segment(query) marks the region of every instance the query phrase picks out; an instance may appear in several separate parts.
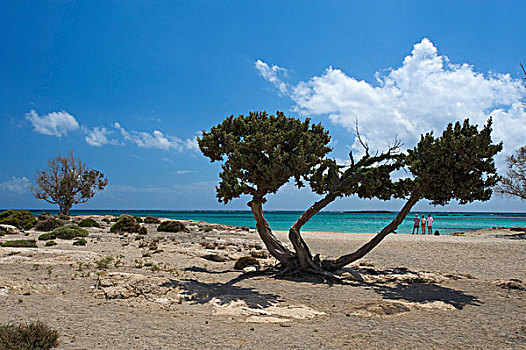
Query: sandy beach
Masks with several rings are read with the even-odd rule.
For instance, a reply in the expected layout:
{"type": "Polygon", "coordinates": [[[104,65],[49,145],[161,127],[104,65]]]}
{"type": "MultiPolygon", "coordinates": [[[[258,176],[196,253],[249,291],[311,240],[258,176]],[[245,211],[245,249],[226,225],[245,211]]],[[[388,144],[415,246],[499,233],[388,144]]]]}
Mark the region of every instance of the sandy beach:
{"type": "MultiPolygon", "coordinates": [[[[461,237],[400,234],[390,235],[371,253],[341,272],[342,282],[330,284],[317,279],[279,278],[249,268],[245,271],[233,269],[235,261],[242,256],[256,256],[263,271],[277,262],[268,256],[255,231],[192,221],[185,222],[189,232],[170,233],[156,231],[157,224],[142,224],[148,228],[148,235],[109,233],[110,224],[97,219],[102,228],[90,228],[86,246],[73,246],[71,240],[56,239],[58,246],[44,247],[44,241],[37,241],[39,248],[0,248],[0,323],[40,320],[60,331],[60,349],[339,349],[526,349],[526,287],[525,240],[509,229],[482,230],[461,237]]],[[[333,257],[353,251],[371,238],[373,234],[361,233],[350,234],[305,232],[304,237],[314,253],[333,257]]],[[[1,236],[0,241],[36,238],[42,233],[30,230],[25,234],[1,236]]],[[[277,236],[288,243],[286,232],[276,232],[277,236]]]]}

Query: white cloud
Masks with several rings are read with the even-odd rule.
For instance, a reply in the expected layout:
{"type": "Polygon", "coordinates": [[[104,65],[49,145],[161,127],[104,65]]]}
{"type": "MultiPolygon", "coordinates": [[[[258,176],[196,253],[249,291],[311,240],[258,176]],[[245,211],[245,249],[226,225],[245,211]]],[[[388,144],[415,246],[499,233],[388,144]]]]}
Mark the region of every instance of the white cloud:
{"type": "Polygon", "coordinates": [[[30,186],[30,182],[29,181],[26,177],[22,177],[18,178],[13,176],[11,179],[5,182],[0,183],[0,191],[4,191],[13,193],[18,194],[25,194],[28,190],[30,186]]]}
{"type": "Polygon", "coordinates": [[[172,149],[182,153],[185,149],[192,150],[197,150],[197,142],[195,138],[183,140],[176,136],[166,135],[162,132],[158,130],[154,130],[152,133],[141,131],[128,131],[122,127],[120,123],[115,122],[114,127],[119,130],[124,140],[134,143],[139,147],[144,148],[155,148],[168,151],[172,149]]]}
{"type": "Polygon", "coordinates": [[[288,90],[287,84],[282,81],[279,76],[286,73],[286,69],[279,67],[276,65],[269,66],[268,64],[258,59],[255,63],[256,68],[264,78],[278,88],[279,91],[284,94],[287,93],[287,88],[288,90]]]}
{"type": "MultiPolygon", "coordinates": [[[[280,80],[276,73],[283,69],[276,66],[269,68],[268,64],[258,60],[255,65],[264,78],[277,87],[280,93],[286,93],[295,103],[295,110],[304,115],[326,115],[334,123],[342,126],[351,131],[355,128],[355,120],[359,120],[360,132],[373,149],[385,149],[396,135],[407,147],[411,147],[418,142],[420,134],[433,130],[440,133],[447,123],[469,118],[472,123],[484,124],[491,114],[494,121],[494,141],[504,141],[505,152],[508,153],[525,144],[524,137],[526,133],[526,115],[525,106],[521,103],[526,97],[526,90],[518,79],[512,79],[509,74],[489,73],[485,75],[476,71],[470,64],[452,64],[447,57],[439,55],[435,46],[430,40],[424,39],[419,43],[415,44],[411,54],[405,57],[400,68],[386,70],[386,74],[376,73],[376,84],[358,80],[338,69],[330,67],[320,76],[314,76],[310,80],[291,85],[280,80]]],[[[359,142],[355,140],[351,148],[360,151],[359,142]]]]}
{"type": "Polygon", "coordinates": [[[181,175],[194,173],[197,171],[189,170],[177,170],[176,173],[177,175],[181,175]]]}
{"type": "Polygon", "coordinates": [[[89,145],[99,147],[108,144],[116,145],[118,142],[117,140],[109,139],[108,136],[114,132],[102,126],[98,126],[90,130],[86,130],[86,135],[85,140],[89,145]]]}
{"type": "Polygon", "coordinates": [[[73,131],[79,129],[79,124],[74,117],[65,111],[57,112],[53,112],[43,116],[39,116],[33,109],[28,113],[26,113],[25,118],[30,121],[35,131],[41,134],[60,137],[66,135],[69,131],[73,131]]]}

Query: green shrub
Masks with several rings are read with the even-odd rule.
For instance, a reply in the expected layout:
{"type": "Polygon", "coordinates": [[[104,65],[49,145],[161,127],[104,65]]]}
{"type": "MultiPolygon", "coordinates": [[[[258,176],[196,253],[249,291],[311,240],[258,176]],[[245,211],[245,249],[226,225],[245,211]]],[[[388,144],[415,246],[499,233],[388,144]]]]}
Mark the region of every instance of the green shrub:
{"type": "Polygon", "coordinates": [[[44,216],[45,219],[40,219],[41,215],[38,215],[39,219],[36,224],[34,228],[34,230],[39,231],[51,231],[65,224],[65,222],[61,220],[58,220],[51,216],[51,217],[44,216]]]}
{"type": "Polygon", "coordinates": [[[38,214],[37,219],[40,220],[46,220],[50,218],[54,218],[52,214],[47,212],[42,212],[44,213],[38,214]]]}
{"type": "Polygon", "coordinates": [[[116,223],[111,226],[110,231],[110,232],[115,233],[121,233],[125,232],[132,233],[138,233],[141,227],[136,221],[134,217],[129,215],[124,214],[119,217],[119,218],[116,222],[116,223]]]}
{"type": "Polygon", "coordinates": [[[78,237],[84,237],[88,236],[89,232],[87,230],[83,229],[76,225],[66,225],[68,226],[63,226],[55,229],[49,233],[52,237],[48,239],[52,239],[58,238],[62,239],[72,239],[78,237]]]}
{"type": "Polygon", "coordinates": [[[26,210],[17,210],[11,209],[0,213],[0,224],[5,224],[12,225],[20,229],[26,229],[26,230],[31,228],[35,225],[37,221],[32,213],[26,210]]]}
{"type": "Polygon", "coordinates": [[[95,263],[98,269],[108,269],[110,264],[114,259],[113,257],[109,256],[100,260],[95,261],[95,263]]]}
{"type": "Polygon", "coordinates": [[[45,240],[43,241],[48,240],[55,239],[56,237],[53,233],[49,232],[47,233],[41,234],[38,238],[38,240],[45,240]]]}
{"type": "Polygon", "coordinates": [[[141,217],[137,216],[133,216],[137,223],[143,223],[143,219],[141,217]]]}
{"type": "Polygon", "coordinates": [[[259,266],[260,265],[258,260],[255,258],[250,256],[246,256],[244,257],[240,257],[236,262],[234,266],[234,269],[238,270],[242,270],[247,267],[253,265],[259,266]]]}
{"type": "Polygon", "coordinates": [[[178,232],[183,231],[187,228],[186,227],[182,222],[174,220],[169,220],[171,221],[165,221],[160,224],[157,229],[157,231],[170,232],[178,232]]]}
{"type": "Polygon", "coordinates": [[[152,216],[148,216],[144,219],[144,223],[151,224],[159,224],[161,222],[160,219],[152,216]]]}
{"type": "Polygon", "coordinates": [[[40,321],[23,324],[12,324],[0,325],[0,350],[47,350],[58,346],[59,332],[51,328],[40,321]]]}
{"type": "Polygon", "coordinates": [[[62,213],[60,213],[56,215],[56,218],[64,221],[68,221],[70,220],[70,216],[66,215],[62,213]]]}
{"type": "Polygon", "coordinates": [[[8,241],[5,241],[1,243],[0,244],[1,247],[11,247],[30,248],[38,248],[38,247],[35,240],[12,240],[8,241]]]}
{"type": "Polygon", "coordinates": [[[91,218],[87,218],[82,220],[81,220],[78,225],[78,226],[83,227],[100,227],[100,226],[97,221],[91,218]]]}
{"type": "Polygon", "coordinates": [[[104,218],[100,221],[102,221],[108,224],[112,222],[110,218],[104,218]]]}
{"type": "Polygon", "coordinates": [[[75,240],[73,243],[73,245],[78,246],[84,246],[88,243],[87,242],[84,238],[82,238],[75,240]]]}
{"type": "Polygon", "coordinates": [[[46,242],[45,245],[45,246],[50,247],[48,246],[53,246],[57,245],[57,242],[53,241],[54,240],[50,240],[46,242]]]}

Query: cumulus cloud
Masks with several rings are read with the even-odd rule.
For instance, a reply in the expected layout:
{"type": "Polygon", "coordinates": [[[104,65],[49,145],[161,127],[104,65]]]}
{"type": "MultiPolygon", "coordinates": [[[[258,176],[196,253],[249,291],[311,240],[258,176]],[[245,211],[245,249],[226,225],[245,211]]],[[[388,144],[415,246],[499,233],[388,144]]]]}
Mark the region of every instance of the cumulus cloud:
{"type": "Polygon", "coordinates": [[[53,112],[43,116],[39,116],[35,110],[32,110],[28,113],[26,113],[25,118],[30,121],[35,131],[41,134],[60,137],[66,135],[69,131],[73,131],[79,129],[79,124],[74,117],[65,111],[57,112],[53,112]]]}
{"type": "Polygon", "coordinates": [[[192,139],[183,140],[175,136],[167,135],[158,130],[155,130],[151,133],[143,131],[128,131],[117,122],[113,126],[118,130],[119,130],[124,140],[133,143],[142,148],[155,148],[168,151],[172,149],[181,152],[187,149],[195,149],[194,142],[192,139]]]}
{"type": "Polygon", "coordinates": [[[24,194],[29,190],[30,184],[29,180],[25,177],[16,177],[12,176],[10,180],[0,183],[0,191],[10,192],[16,194],[24,194]]]}
{"type": "Polygon", "coordinates": [[[114,132],[102,126],[98,126],[90,130],[88,128],[86,131],[86,135],[85,140],[89,145],[99,147],[108,144],[116,145],[119,142],[116,140],[108,138],[114,132]]]}
{"type": "MultiPolygon", "coordinates": [[[[295,104],[294,110],[304,115],[318,115],[327,116],[334,123],[352,131],[355,126],[355,120],[359,120],[360,132],[373,149],[385,149],[396,135],[410,148],[418,142],[420,134],[430,131],[441,132],[447,123],[465,119],[469,117],[471,122],[482,124],[492,115],[494,122],[494,140],[504,142],[505,152],[509,153],[523,145],[526,132],[526,115],[525,106],[521,103],[526,97],[526,92],[519,79],[512,79],[509,74],[490,73],[486,74],[475,71],[473,66],[465,63],[459,64],[451,63],[446,56],[439,55],[437,48],[428,38],[414,45],[412,52],[405,57],[400,67],[375,74],[376,84],[353,78],[339,69],[328,67],[322,75],[294,84],[288,84],[280,80],[277,74],[282,68],[270,65],[258,60],[255,65],[264,78],[278,88],[280,94],[287,94],[295,104]]],[[[361,150],[357,139],[351,147],[356,150],[361,150]]]]}

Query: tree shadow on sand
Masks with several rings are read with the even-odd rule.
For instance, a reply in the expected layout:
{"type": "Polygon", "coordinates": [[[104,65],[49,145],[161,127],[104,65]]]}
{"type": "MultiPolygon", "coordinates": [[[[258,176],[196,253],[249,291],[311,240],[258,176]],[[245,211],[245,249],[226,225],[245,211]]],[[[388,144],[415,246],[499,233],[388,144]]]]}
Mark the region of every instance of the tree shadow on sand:
{"type": "Polygon", "coordinates": [[[243,301],[251,308],[266,308],[282,301],[278,295],[269,293],[261,293],[252,288],[248,288],[236,286],[235,284],[245,279],[255,276],[255,274],[243,274],[225,283],[215,282],[207,283],[192,279],[184,279],[180,281],[172,280],[162,285],[166,287],[178,287],[183,290],[183,295],[194,304],[204,304],[209,302],[213,299],[221,305],[227,304],[233,301],[243,301]]]}
{"type": "Polygon", "coordinates": [[[457,309],[461,309],[466,305],[472,305],[477,306],[481,305],[480,300],[476,297],[454,289],[434,284],[427,284],[415,283],[411,284],[397,283],[393,286],[380,283],[363,283],[366,287],[370,288],[380,295],[385,299],[394,300],[402,300],[411,302],[422,303],[440,301],[450,305],[457,309]]]}

